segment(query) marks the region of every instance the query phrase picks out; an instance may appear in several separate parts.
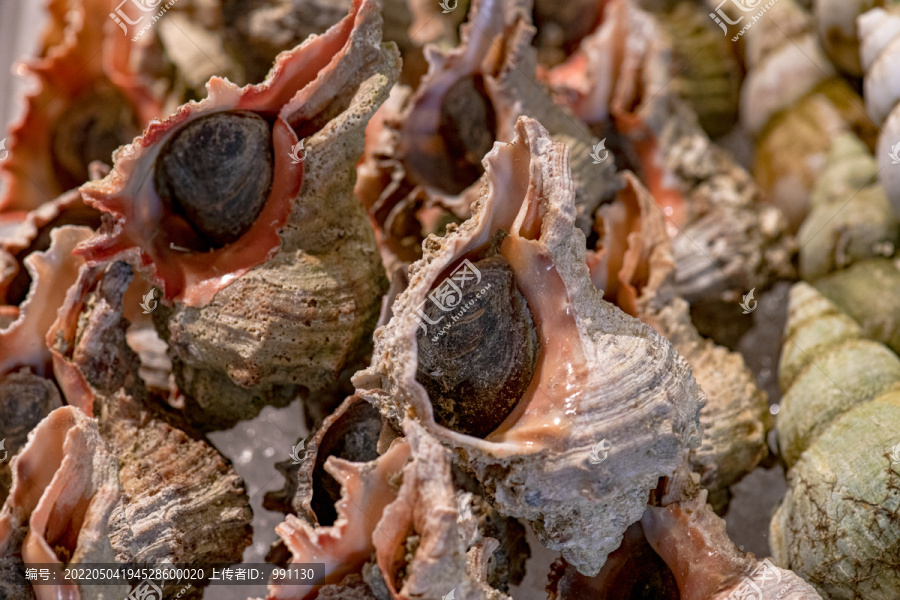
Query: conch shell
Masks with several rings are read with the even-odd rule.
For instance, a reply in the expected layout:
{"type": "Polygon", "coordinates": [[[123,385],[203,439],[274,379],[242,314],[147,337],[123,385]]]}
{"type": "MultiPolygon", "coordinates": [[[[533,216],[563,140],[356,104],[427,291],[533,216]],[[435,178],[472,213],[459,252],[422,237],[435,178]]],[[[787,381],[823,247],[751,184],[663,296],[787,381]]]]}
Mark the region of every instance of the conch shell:
{"type": "Polygon", "coordinates": [[[900,575],[891,565],[900,564],[900,524],[892,517],[900,508],[896,487],[900,469],[896,459],[900,445],[900,394],[896,391],[900,376],[900,359],[883,345],[866,339],[860,327],[808,284],[801,282],[792,287],[786,341],[780,367],[780,383],[785,392],[776,424],[782,454],[789,466],[787,494],[773,516],[769,539],[776,562],[797,572],[830,598],[886,600],[900,596],[900,575]]]}
{"type": "Polygon", "coordinates": [[[830,60],[843,72],[853,77],[859,77],[864,74],[860,56],[860,41],[857,22],[857,17],[875,7],[883,5],[884,0],[814,0],[814,15],[819,41],[830,60]]]}
{"type": "Polygon", "coordinates": [[[149,83],[131,69],[129,62],[132,50],[129,40],[120,35],[109,17],[109,3],[101,0],[72,0],[50,4],[50,25],[42,36],[43,56],[23,64],[20,70],[38,79],[37,90],[26,98],[26,108],[21,120],[11,127],[9,139],[9,158],[0,165],[0,175],[5,180],[4,193],[0,197],[0,211],[31,210],[88,180],[88,165],[92,160],[110,161],[113,150],[132,139],[152,119],[160,115],[162,100],[151,88],[149,83]]]}
{"type": "Polygon", "coordinates": [[[870,116],[880,128],[876,154],[879,166],[879,178],[896,214],[900,215],[900,170],[897,166],[900,162],[900,95],[896,81],[896,58],[900,53],[900,12],[892,5],[887,8],[874,8],[858,18],[859,35],[861,40],[860,54],[865,71],[864,92],[866,107],[870,116]]]}
{"type": "Polygon", "coordinates": [[[287,404],[300,393],[336,386],[341,372],[361,359],[379,311],[386,281],[366,215],[351,191],[356,160],[362,149],[364,124],[384,99],[398,71],[396,50],[381,43],[379,13],[374,0],[355,0],[347,17],[326,32],[279,56],[266,82],[241,88],[217,77],[208,82],[208,99],[186,104],[164,122],[153,122],[144,134],[116,154],[114,171],[104,180],[84,186],[86,201],[111,215],[106,226],[81,250],[90,263],[127,258],[164,294],[165,307],[153,316],[170,348],[176,379],[186,398],[188,415],[206,427],[227,427],[258,412],[266,404],[287,404]],[[208,177],[231,192],[227,198],[209,197],[208,177]]]}
{"type": "Polygon", "coordinates": [[[482,197],[473,206],[473,217],[443,238],[427,238],[424,258],[410,267],[410,286],[394,303],[392,321],[376,331],[372,366],[352,378],[360,395],[376,405],[396,427],[409,416],[455,454],[455,461],[485,487],[489,501],[501,514],[529,520],[544,545],[558,550],[583,573],[595,574],[618,545],[626,528],[641,517],[648,495],[700,442],[698,414],[704,399],[687,366],[664,339],[648,327],[603,301],[591,282],[585,262],[585,238],[575,226],[574,189],[565,145],[553,142],[537,121],[521,116],[513,143],[496,145],[486,158],[482,197]],[[464,358],[455,363],[446,353],[459,351],[439,345],[446,334],[466,347],[464,358]],[[429,304],[456,306],[452,314],[435,311],[429,304]],[[506,385],[494,395],[495,385],[506,385]]]}
{"type": "Polygon", "coordinates": [[[884,256],[891,256],[900,244],[900,224],[878,180],[877,162],[862,142],[852,134],[846,133],[834,139],[821,175],[813,190],[810,211],[798,232],[798,244],[800,248],[800,275],[804,280],[812,281],[862,260],[884,256]]]}
{"type": "Polygon", "coordinates": [[[624,177],[626,185],[614,202],[598,209],[595,227],[598,233],[596,248],[587,250],[587,261],[595,286],[604,292],[604,297],[627,313],[651,325],[668,340],[692,367],[694,376],[708,398],[700,414],[703,431],[702,446],[691,453],[691,468],[701,475],[701,486],[709,492],[713,506],[721,510],[728,499],[728,488],[752,470],[767,453],[766,435],[771,426],[766,395],[756,384],[753,376],[740,355],[701,337],[692,323],[688,304],[675,293],[672,245],[666,230],[664,215],[658,210],[649,194],[634,176],[626,172],[624,177]]]}
{"type": "MultiPolygon", "coordinates": [[[[480,526],[463,495],[456,496],[452,480],[450,453],[413,421],[407,420],[403,426],[404,438],[394,440],[385,453],[370,462],[357,462],[333,456],[327,458],[324,468],[340,482],[340,497],[334,506],[338,516],[332,525],[318,524],[313,514],[309,523],[291,515],[277,529],[292,554],[292,563],[326,560],[326,572],[316,585],[269,585],[269,600],[283,600],[330,597],[341,592],[340,598],[350,597],[350,592],[364,598],[388,597],[398,600],[413,598],[437,599],[447,597],[472,600],[509,600],[508,596],[488,585],[488,560],[498,547],[498,540],[479,534],[480,526]],[[374,553],[374,562],[367,562],[374,553]],[[398,487],[394,482],[402,479],[398,487]]],[[[362,406],[357,397],[343,404],[341,411],[362,406]]]]}
{"type": "Polygon", "coordinates": [[[622,0],[608,2],[602,26],[582,42],[580,52],[549,74],[560,100],[594,128],[612,128],[622,134],[624,154],[667,218],[676,264],[676,292],[695,307],[701,303],[734,303],[749,289],[766,286],[774,277],[790,275],[790,245],[785,232],[786,225],[777,210],[758,204],[759,194],[751,178],[724,150],[715,146],[698,125],[696,116],[668,85],[674,70],[671,60],[671,43],[653,16],[622,0]]]}
{"type": "Polygon", "coordinates": [[[553,139],[570,145],[575,188],[578,226],[588,235],[592,213],[601,202],[611,199],[619,185],[615,176],[614,159],[580,121],[554,104],[547,90],[537,80],[537,53],[530,43],[536,31],[531,23],[531,0],[494,1],[473,0],[467,22],[462,26],[460,46],[442,51],[433,49],[426,54],[430,69],[415,92],[397,89],[367,129],[366,159],[361,166],[357,191],[378,229],[388,271],[397,262],[410,262],[419,258],[422,239],[430,233],[438,233],[447,220],[469,218],[471,203],[479,196],[479,179],[483,171],[481,160],[496,141],[512,139],[517,117],[525,114],[545,124],[553,139]],[[592,159],[592,147],[602,161],[592,159]]]}
{"type": "Polygon", "coordinates": [[[80,257],[73,255],[73,251],[78,244],[88,239],[92,232],[87,227],[65,226],[50,231],[51,245],[45,252],[34,252],[23,260],[32,278],[31,289],[25,301],[15,310],[16,318],[7,326],[0,330],[0,375],[26,366],[31,368],[35,374],[45,376],[51,373],[52,356],[46,345],[45,337],[57,316],[57,311],[63,304],[67,290],[75,283],[80,268],[84,262],[80,257]]]}
{"type": "Polygon", "coordinates": [[[54,356],[54,373],[66,396],[94,409],[103,439],[115,453],[123,496],[109,518],[109,541],[115,551],[115,562],[157,563],[166,560],[176,563],[228,563],[241,560],[243,549],[250,544],[251,510],[244,485],[224,456],[173,415],[150,402],[144,383],[137,375],[141,362],[128,346],[124,335],[129,323],[123,318],[123,300],[132,280],[132,269],[125,263],[117,262],[104,266],[82,268],[77,283],[73,285],[47,338],[54,356]]]}
{"type": "MultiPolygon", "coordinates": [[[[116,458],[107,448],[99,433],[97,423],[76,407],[60,407],[46,417],[30,435],[28,443],[13,460],[13,487],[0,513],[0,562],[19,555],[24,564],[59,565],[55,575],[58,581],[63,580],[62,565],[69,565],[114,562],[107,522],[121,495],[116,458]]],[[[68,598],[120,597],[128,592],[124,586],[102,587],[89,592],[84,585],[59,584],[34,586],[34,592],[38,600],[50,600],[63,597],[68,598]]],[[[19,589],[17,597],[27,597],[27,591],[19,589]]]]}

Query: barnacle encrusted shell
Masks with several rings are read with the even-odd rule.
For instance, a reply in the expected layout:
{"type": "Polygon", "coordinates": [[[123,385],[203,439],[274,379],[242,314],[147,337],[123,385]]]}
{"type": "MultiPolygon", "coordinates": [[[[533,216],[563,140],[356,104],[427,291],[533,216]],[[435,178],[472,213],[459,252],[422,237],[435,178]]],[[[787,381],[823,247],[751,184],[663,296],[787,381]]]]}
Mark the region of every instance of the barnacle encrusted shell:
{"type": "MultiPolygon", "coordinates": [[[[585,236],[574,226],[575,212],[572,183],[565,146],[554,142],[536,120],[521,117],[512,144],[497,144],[486,158],[483,194],[473,207],[473,217],[443,238],[428,238],[424,258],[410,268],[410,286],[395,302],[393,320],[376,331],[372,366],[353,377],[358,393],[375,404],[396,426],[410,416],[455,453],[457,462],[484,486],[489,500],[501,514],[528,519],[545,545],[558,550],[584,573],[596,573],[619,543],[627,526],[639,519],[648,495],[661,477],[670,476],[690,448],[699,445],[698,413],[704,399],[686,364],[660,335],[603,300],[591,282],[585,262],[585,236]],[[445,288],[460,268],[498,251],[509,263],[531,313],[540,345],[539,359],[529,387],[501,426],[481,440],[436,424],[431,400],[416,378],[418,361],[416,337],[424,323],[420,310],[437,284],[445,288]],[[589,464],[590,449],[604,439],[612,447],[607,460],[598,465],[589,464]]],[[[456,369],[477,371],[492,356],[479,354],[486,347],[475,345],[456,369]]],[[[457,311],[427,328],[429,336],[437,336],[458,318],[457,311]]]]}
{"type": "Polygon", "coordinates": [[[597,212],[597,248],[587,250],[587,260],[593,282],[606,298],[628,313],[651,325],[671,342],[692,367],[694,376],[708,399],[700,413],[703,435],[701,447],[691,452],[691,466],[701,477],[701,485],[710,492],[710,502],[718,509],[723,508],[728,496],[728,488],[753,469],[766,454],[766,435],[771,426],[766,395],[756,384],[753,376],[740,355],[701,337],[692,323],[687,303],[675,293],[672,245],[666,231],[665,218],[645,189],[632,174],[625,173],[626,185],[613,203],[602,206],[597,212]]]}
{"type": "Polygon", "coordinates": [[[798,232],[798,244],[800,248],[800,273],[804,280],[814,280],[860,260],[893,254],[900,241],[900,224],[877,178],[877,163],[863,143],[852,134],[846,133],[834,139],[821,175],[812,193],[810,211],[798,232]]]}
{"type": "Polygon", "coordinates": [[[241,88],[215,77],[208,84],[209,98],[187,104],[166,121],[153,123],[143,136],[117,154],[115,168],[107,179],[83,188],[87,199],[115,217],[83,251],[91,262],[128,258],[174,305],[155,312],[155,321],[169,347],[177,382],[185,395],[188,414],[205,427],[228,427],[240,419],[255,415],[265,404],[285,404],[306,390],[313,392],[336,385],[342,370],[358,366],[377,318],[386,282],[371,227],[352,190],[355,164],[362,149],[364,124],[385,98],[399,68],[395,48],[381,43],[381,18],[373,0],[355,0],[347,17],[326,32],[279,56],[269,78],[260,85],[241,88]],[[248,111],[275,123],[272,129],[272,182],[266,203],[252,225],[233,242],[206,252],[182,245],[179,234],[194,240],[195,232],[185,233],[188,222],[165,206],[150,175],[166,145],[186,127],[224,112],[236,119],[235,111],[248,111]],[[301,157],[290,158],[300,140],[305,139],[301,157]]]}
{"type": "Polygon", "coordinates": [[[171,414],[151,403],[142,380],[137,376],[141,362],[127,344],[124,334],[128,324],[123,317],[123,299],[132,279],[132,270],[126,263],[116,262],[107,266],[83,267],[77,283],[71,287],[59,317],[47,337],[54,355],[54,373],[66,396],[94,408],[103,439],[116,454],[123,497],[109,517],[109,538],[117,562],[157,563],[167,559],[174,563],[239,562],[244,548],[250,544],[250,523],[252,516],[245,486],[226,459],[204,439],[183,429],[171,414]]]}
{"type": "Polygon", "coordinates": [[[898,92],[896,62],[900,52],[900,13],[895,5],[889,5],[887,9],[875,8],[858,17],[859,36],[861,40],[860,55],[865,72],[864,93],[867,112],[880,128],[876,154],[879,162],[879,177],[896,214],[900,215],[900,171],[893,157],[900,155],[900,106],[900,90],[898,92]]]}
{"type": "Polygon", "coordinates": [[[795,573],[777,567],[767,560],[760,561],[751,554],[739,551],[728,537],[725,528],[725,522],[714,514],[702,495],[669,504],[664,507],[648,506],[641,522],[649,543],[668,565],[677,580],[680,600],[730,600],[747,597],[762,600],[813,600],[821,598],[811,586],[795,573]]]}
{"type": "Polygon", "coordinates": [[[0,165],[0,174],[6,183],[0,199],[0,210],[31,210],[88,180],[88,165],[93,159],[109,163],[113,151],[133,138],[162,108],[161,100],[130,67],[128,60],[131,50],[128,39],[124,40],[109,18],[109,3],[101,0],[74,0],[51,8],[50,22],[43,39],[43,55],[22,65],[21,70],[37,79],[37,89],[27,97],[25,110],[20,120],[10,128],[9,147],[10,157],[0,165]]]}
{"type": "Polygon", "coordinates": [[[892,565],[900,564],[900,524],[895,516],[900,510],[900,471],[889,453],[900,441],[900,358],[882,345],[864,338],[859,326],[808,284],[797,282],[791,291],[787,338],[781,364],[781,383],[785,391],[776,425],[782,450],[789,465],[788,491],[771,520],[769,540],[776,563],[796,571],[829,598],[886,600],[900,596],[900,574],[892,565]]]}
{"type": "MultiPolygon", "coordinates": [[[[13,460],[13,486],[0,514],[0,561],[20,554],[25,565],[38,564],[70,565],[114,562],[109,537],[108,520],[121,495],[116,458],[100,436],[97,423],[76,407],[60,407],[46,417],[30,435],[28,443],[13,460]]],[[[61,584],[46,586],[35,586],[34,591],[39,600],[119,597],[127,593],[128,588],[120,585],[90,589],[86,585],[61,584]]],[[[55,575],[57,582],[63,579],[61,569],[55,575]]],[[[25,590],[18,590],[21,597],[26,597],[25,590]]]]}

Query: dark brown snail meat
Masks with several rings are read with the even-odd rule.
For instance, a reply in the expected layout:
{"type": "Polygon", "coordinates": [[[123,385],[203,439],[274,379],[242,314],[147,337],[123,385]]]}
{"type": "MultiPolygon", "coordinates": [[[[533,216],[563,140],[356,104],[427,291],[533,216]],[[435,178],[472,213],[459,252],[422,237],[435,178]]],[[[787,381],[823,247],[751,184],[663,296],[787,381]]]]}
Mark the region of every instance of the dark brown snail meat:
{"type": "Polygon", "coordinates": [[[496,115],[491,101],[487,94],[481,74],[461,78],[450,86],[440,101],[437,133],[416,142],[425,146],[406,149],[406,164],[412,176],[421,183],[433,186],[446,193],[458,194],[476,182],[483,172],[481,161],[493,145],[497,124],[496,115]]]}
{"type": "Polygon", "coordinates": [[[497,255],[474,263],[481,276],[480,283],[462,288],[462,295],[453,309],[447,313],[434,302],[427,301],[423,308],[429,322],[438,322],[418,331],[418,367],[416,379],[426,388],[433,405],[436,422],[461,433],[483,438],[500,425],[513,409],[531,382],[539,352],[539,345],[530,310],[524,297],[518,289],[512,269],[504,257],[497,255]]]}
{"type": "Polygon", "coordinates": [[[271,128],[268,122],[256,114],[245,111],[217,113],[197,119],[187,125],[167,142],[156,162],[154,184],[161,199],[190,223],[200,237],[212,247],[221,247],[236,240],[250,228],[265,204],[273,176],[271,128]]]}

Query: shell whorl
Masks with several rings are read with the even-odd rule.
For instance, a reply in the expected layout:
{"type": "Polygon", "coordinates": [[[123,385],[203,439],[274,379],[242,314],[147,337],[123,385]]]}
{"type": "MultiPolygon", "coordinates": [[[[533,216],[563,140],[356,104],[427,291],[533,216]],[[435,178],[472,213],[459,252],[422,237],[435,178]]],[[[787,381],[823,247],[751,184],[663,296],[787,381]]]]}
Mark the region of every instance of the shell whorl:
{"type": "Polygon", "coordinates": [[[900,595],[900,577],[896,570],[884,566],[900,562],[900,487],[898,483],[900,468],[890,458],[891,447],[900,443],[900,359],[884,345],[865,339],[859,326],[807,283],[796,283],[791,292],[787,339],[780,366],[780,380],[785,392],[776,426],[782,453],[790,467],[787,493],[770,523],[770,541],[776,562],[797,572],[831,598],[860,598],[886,600],[900,595]]]}
{"type": "Polygon", "coordinates": [[[861,42],[860,55],[865,72],[864,89],[866,107],[870,116],[881,127],[877,147],[877,155],[879,166],[879,177],[896,214],[900,215],[900,77],[897,70],[897,62],[900,57],[900,12],[895,5],[887,9],[875,8],[861,15],[857,20],[861,42]]]}

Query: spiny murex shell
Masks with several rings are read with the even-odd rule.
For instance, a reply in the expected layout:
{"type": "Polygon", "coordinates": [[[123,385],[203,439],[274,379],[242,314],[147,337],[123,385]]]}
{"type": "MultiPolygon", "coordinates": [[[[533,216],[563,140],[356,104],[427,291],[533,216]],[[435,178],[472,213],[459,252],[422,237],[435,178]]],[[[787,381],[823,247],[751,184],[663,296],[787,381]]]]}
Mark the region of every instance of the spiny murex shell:
{"type": "MultiPolygon", "coordinates": [[[[596,574],[629,525],[641,518],[648,495],[662,477],[671,476],[690,448],[700,445],[699,411],[704,399],[687,366],[670,344],[650,328],[606,302],[592,285],[585,262],[585,237],[574,225],[573,187],[565,145],[553,143],[540,123],[522,116],[516,126],[516,139],[510,144],[497,144],[485,160],[486,173],[482,195],[473,207],[473,217],[444,238],[428,237],[424,258],[410,267],[410,286],[395,302],[393,320],[377,331],[372,366],[353,377],[359,392],[397,425],[410,416],[445,445],[456,451],[456,460],[482,483],[492,503],[500,513],[529,520],[543,544],[558,550],[583,573],[596,574]],[[502,424],[482,440],[437,425],[429,395],[417,381],[419,314],[432,288],[461,267],[488,255],[499,231],[510,234],[499,244],[499,255],[508,260],[517,285],[529,306],[541,348],[538,361],[526,390],[502,424]],[[591,452],[598,443],[609,455],[592,465],[591,452]]],[[[494,357],[477,355],[478,348],[462,358],[474,375],[494,357]]]]}
{"type": "MultiPolygon", "coordinates": [[[[174,116],[151,125],[144,134],[116,154],[116,167],[107,179],[83,188],[91,202],[116,216],[87,249],[89,261],[129,258],[176,305],[153,316],[169,346],[176,378],[187,399],[188,413],[206,427],[230,427],[238,420],[255,416],[264,404],[287,404],[305,390],[317,391],[337,385],[341,371],[356,363],[365,352],[387,286],[371,226],[352,190],[356,163],[362,151],[365,124],[386,97],[400,67],[395,47],[381,43],[381,17],[374,0],[354,0],[346,18],[326,32],[279,56],[269,78],[261,84],[242,88],[216,77],[208,83],[208,98],[182,106],[174,116]],[[249,113],[259,125],[268,125],[257,115],[279,114],[272,131],[273,178],[266,203],[249,229],[232,242],[210,251],[184,251],[157,241],[169,233],[176,212],[164,208],[156,178],[139,176],[158,167],[157,157],[173,158],[174,170],[203,143],[203,120],[249,113]],[[194,127],[200,128],[192,147],[186,138],[194,127]],[[300,163],[289,157],[303,149],[300,163]],[[173,218],[171,222],[161,221],[158,212],[173,218]],[[179,151],[167,152],[170,142],[179,151]]],[[[247,160],[236,160],[235,165],[253,172],[247,160]]],[[[203,185],[204,195],[216,186],[203,185]]],[[[254,160],[266,152],[250,152],[254,160]]]]}

